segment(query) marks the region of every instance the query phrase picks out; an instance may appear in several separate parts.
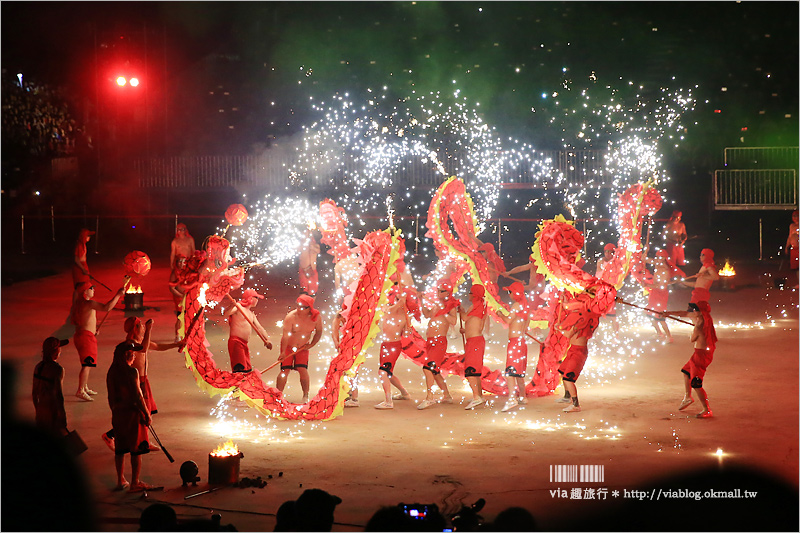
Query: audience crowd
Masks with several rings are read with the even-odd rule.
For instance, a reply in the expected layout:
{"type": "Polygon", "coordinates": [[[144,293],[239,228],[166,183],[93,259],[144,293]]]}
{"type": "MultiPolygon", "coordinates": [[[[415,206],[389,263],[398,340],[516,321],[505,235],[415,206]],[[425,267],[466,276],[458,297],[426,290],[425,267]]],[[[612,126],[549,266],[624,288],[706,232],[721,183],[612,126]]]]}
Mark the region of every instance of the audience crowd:
{"type": "Polygon", "coordinates": [[[56,157],[75,154],[76,146],[82,142],[90,142],[83,129],[71,115],[63,90],[30,81],[23,77],[23,81],[7,72],[3,72],[2,81],[2,129],[3,149],[26,155],[44,157],[56,157]]]}

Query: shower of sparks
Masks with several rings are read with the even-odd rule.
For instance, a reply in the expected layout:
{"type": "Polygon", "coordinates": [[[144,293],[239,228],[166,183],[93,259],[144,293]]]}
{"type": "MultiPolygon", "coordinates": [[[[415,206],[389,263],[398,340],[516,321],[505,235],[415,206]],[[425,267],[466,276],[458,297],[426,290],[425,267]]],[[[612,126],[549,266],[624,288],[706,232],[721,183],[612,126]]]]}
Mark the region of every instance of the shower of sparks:
{"type": "MultiPolygon", "coordinates": [[[[384,87],[383,94],[371,96],[366,102],[359,104],[351,100],[348,94],[335,96],[333,105],[315,104],[311,108],[323,116],[306,129],[302,146],[298,148],[297,161],[291,168],[289,178],[292,183],[309,191],[333,182],[338,190],[347,191],[337,202],[349,212],[367,212],[374,209],[386,195],[397,187],[402,176],[413,171],[431,192],[448,176],[456,175],[462,178],[473,196],[479,219],[484,220],[491,216],[499,198],[500,184],[504,181],[515,181],[511,177],[523,158],[536,171],[538,179],[544,179],[550,172],[549,162],[537,161],[535,151],[529,149],[525,154],[504,148],[496,131],[484,122],[465,97],[460,97],[458,90],[450,98],[443,98],[440,93],[410,97],[399,101],[388,97],[384,87]]],[[[423,214],[428,205],[421,204],[412,207],[413,214],[423,214]]]]}
{"type": "Polygon", "coordinates": [[[230,238],[234,255],[239,259],[239,263],[263,265],[269,267],[296,259],[304,247],[308,245],[308,227],[312,224],[316,224],[318,216],[318,206],[311,203],[308,199],[295,197],[274,197],[269,194],[248,209],[251,214],[247,224],[236,230],[230,238]]]}
{"type": "MultiPolygon", "coordinates": [[[[401,218],[417,218],[414,229],[418,242],[422,236],[430,197],[442,181],[453,174],[463,179],[474,203],[479,233],[496,225],[490,224],[503,183],[527,183],[545,192],[544,198],[528,201],[525,210],[560,206],[577,219],[590,219],[581,225],[588,242],[617,242],[617,194],[636,182],[653,179],[665,202],[669,178],[662,165],[661,148],[682,141],[686,128],[681,121],[696,105],[690,90],[653,89],[620,80],[620,88],[601,84],[594,72],[587,88],[578,89],[566,78],[547,101],[551,127],[560,128],[567,161],[554,161],[556,152],[544,152],[511,138],[501,140],[495,128],[485,123],[473,105],[458,90],[451,94],[412,95],[402,99],[390,97],[388,88],[371,92],[364,101],[339,93],[329,103],[312,101],[311,107],[320,117],[305,129],[293,163],[288,166],[289,186],[285,197],[268,194],[248,208],[251,216],[244,226],[235,228],[230,238],[238,264],[271,266],[296,260],[308,241],[308,228],[318,224],[317,190],[324,189],[351,219],[347,231],[360,239],[367,215],[401,224],[401,218]],[[411,191],[423,192],[422,201],[410,206],[411,191]],[[404,186],[405,176],[414,176],[415,185],[404,186]]],[[[615,335],[606,320],[601,320],[584,373],[586,386],[604,385],[613,378],[624,379],[640,356],[655,351],[661,342],[655,335],[648,314],[617,308],[622,333],[615,335]]],[[[336,353],[328,334],[319,342],[318,372],[323,374],[336,353]]],[[[647,298],[639,288],[624,286],[619,294],[627,301],[645,307],[647,298]]],[[[376,377],[362,369],[357,380],[360,391],[381,390],[376,377]]],[[[334,300],[318,302],[327,324],[335,315],[334,300]]],[[[501,356],[505,351],[505,340],[494,334],[487,341],[501,356]]],[[[431,248],[422,240],[418,250],[432,262],[431,248]]],[[[487,367],[501,368],[505,361],[487,356],[487,367]]],[[[232,416],[220,405],[217,415],[226,421],[232,416]]],[[[409,272],[419,281],[415,265],[409,265],[409,272]]],[[[427,277],[429,285],[440,277],[435,274],[427,277]]],[[[425,321],[413,325],[424,332],[425,321]]],[[[328,271],[319,271],[323,279],[330,278],[328,271]]],[[[464,298],[464,285],[455,296],[464,298]]],[[[444,270],[446,262],[439,262],[437,268],[444,270]]]]}

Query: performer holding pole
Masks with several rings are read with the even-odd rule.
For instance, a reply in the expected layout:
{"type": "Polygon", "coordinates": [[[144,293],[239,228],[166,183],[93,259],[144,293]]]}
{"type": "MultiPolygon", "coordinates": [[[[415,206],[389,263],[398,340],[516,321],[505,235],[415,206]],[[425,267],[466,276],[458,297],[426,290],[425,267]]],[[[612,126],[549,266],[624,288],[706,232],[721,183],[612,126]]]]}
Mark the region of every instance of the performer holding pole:
{"type": "Polygon", "coordinates": [[[265,298],[252,289],[248,288],[244,291],[242,300],[236,302],[229,294],[225,294],[233,302],[234,306],[225,310],[223,316],[227,316],[230,329],[230,334],[228,342],[228,348],[232,372],[247,373],[252,371],[248,342],[253,329],[269,351],[273,348],[266,331],[255,316],[252,310],[257,304],[258,300],[265,298]]]}
{"type": "Polygon", "coordinates": [[[653,260],[646,258],[645,261],[650,264],[654,265],[653,274],[653,282],[649,290],[648,307],[652,310],[651,315],[652,324],[656,332],[658,337],[664,337],[668,343],[672,343],[673,339],[665,318],[660,313],[667,309],[669,294],[669,285],[675,277],[685,277],[685,273],[676,266],[669,258],[668,253],[664,250],[659,250],[653,260]]]}
{"type": "Polygon", "coordinates": [[[319,311],[314,308],[314,300],[305,293],[297,298],[297,308],[289,312],[284,319],[280,350],[278,361],[281,365],[275,387],[282,393],[286,385],[289,371],[296,370],[300,377],[300,382],[303,394],[302,403],[308,403],[310,381],[308,372],[309,356],[309,350],[320,340],[323,330],[323,326],[319,311]]]}
{"type": "Polygon", "coordinates": [[[708,248],[704,248],[700,254],[700,260],[702,265],[697,274],[685,278],[681,283],[686,286],[693,288],[690,301],[691,303],[708,302],[710,297],[710,289],[712,284],[720,278],[717,267],[714,262],[714,251],[708,248]],[[687,282],[691,279],[695,279],[695,282],[687,282]]]}
{"type": "Polygon", "coordinates": [[[465,370],[465,376],[470,386],[473,397],[464,409],[471,410],[485,403],[482,393],[481,380],[481,374],[485,352],[485,346],[486,342],[483,333],[487,315],[487,305],[484,299],[485,289],[483,285],[473,284],[470,291],[471,307],[467,310],[462,310],[459,306],[459,314],[464,323],[461,334],[466,335],[464,364],[465,370]]]}
{"type": "MultiPolygon", "coordinates": [[[[76,287],[73,299],[72,322],[77,327],[72,341],[77,349],[81,365],[81,370],[79,374],[79,382],[76,397],[86,401],[93,401],[92,396],[98,393],[88,387],[90,369],[97,366],[97,344],[96,335],[99,329],[97,325],[97,311],[103,311],[108,314],[117,303],[124,293],[124,286],[120,288],[110,300],[104,304],[97,302],[92,299],[95,293],[94,286],[88,281],[83,281],[76,287]]],[[[125,284],[131,278],[125,277],[125,284]]]]}
{"type": "Polygon", "coordinates": [[[518,406],[527,404],[524,379],[527,367],[527,347],[525,335],[531,336],[527,332],[529,325],[529,309],[524,286],[519,282],[515,282],[505,289],[509,291],[514,302],[510,309],[511,313],[509,317],[501,316],[503,321],[508,327],[508,338],[505,374],[508,391],[508,399],[501,411],[506,412],[518,406]]]}
{"type": "Polygon", "coordinates": [[[417,409],[425,409],[437,404],[433,392],[434,383],[443,391],[442,403],[454,403],[446,383],[440,372],[440,367],[444,360],[447,349],[447,332],[450,327],[455,326],[458,319],[456,310],[459,306],[459,301],[452,296],[452,288],[447,282],[440,282],[437,289],[437,301],[432,308],[423,307],[422,311],[424,316],[429,318],[428,328],[426,334],[427,340],[425,349],[423,371],[426,382],[426,398],[418,404],[417,409]]]}
{"type": "Polygon", "coordinates": [[[390,292],[389,301],[384,311],[381,322],[381,328],[383,335],[383,341],[380,347],[380,355],[379,372],[385,397],[384,401],[374,406],[377,409],[393,409],[393,400],[408,400],[411,396],[394,373],[396,362],[402,351],[402,337],[409,330],[410,322],[406,301],[407,297],[404,293],[400,284],[396,284],[394,289],[390,292]],[[393,384],[400,392],[393,396],[391,390],[393,384]]]}
{"type": "Polygon", "coordinates": [[[678,410],[683,410],[693,403],[692,389],[694,389],[703,407],[702,411],[695,416],[699,418],[709,418],[713,416],[708,400],[708,396],[703,387],[703,380],[707,367],[712,363],[717,338],[708,302],[702,301],[697,303],[689,303],[687,311],[665,311],[663,315],[687,316],[692,319],[694,327],[690,339],[694,344],[694,351],[690,359],[681,370],[684,375],[685,395],[679,406],[678,410]]]}

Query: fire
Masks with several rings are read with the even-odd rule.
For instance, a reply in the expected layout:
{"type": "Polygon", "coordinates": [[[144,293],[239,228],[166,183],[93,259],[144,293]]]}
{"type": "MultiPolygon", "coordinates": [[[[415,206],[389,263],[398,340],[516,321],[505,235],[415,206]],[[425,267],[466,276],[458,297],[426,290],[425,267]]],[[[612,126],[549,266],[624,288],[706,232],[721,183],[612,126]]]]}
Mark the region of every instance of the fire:
{"type": "Polygon", "coordinates": [[[125,293],[128,294],[139,294],[143,293],[143,291],[140,285],[135,285],[131,284],[126,288],[125,293]]]}
{"type": "Polygon", "coordinates": [[[722,269],[717,272],[721,276],[735,276],[736,272],[734,268],[730,265],[727,259],[726,258],[726,263],[722,269]]]}
{"type": "Polygon", "coordinates": [[[225,443],[220,445],[213,451],[211,453],[212,456],[221,457],[237,456],[240,453],[237,445],[233,443],[232,439],[225,443]]]}
{"type": "Polygon", "coordinates": [[[204,283],[202,287],[199,292],[197,299],[198,303],[203,307],[204,307],[208,304],[206,298],[206,293],[209,287],[207,283],[204,283]]]}

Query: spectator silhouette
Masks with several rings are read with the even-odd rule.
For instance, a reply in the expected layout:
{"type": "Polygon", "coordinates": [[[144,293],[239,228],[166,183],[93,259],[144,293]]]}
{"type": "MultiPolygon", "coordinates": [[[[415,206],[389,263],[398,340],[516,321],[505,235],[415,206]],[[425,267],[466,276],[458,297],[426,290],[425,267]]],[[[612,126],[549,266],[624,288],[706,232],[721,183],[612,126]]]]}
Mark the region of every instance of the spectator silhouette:
{"type": "Polygon", "coordinates": [[[295,500],[286,500],[279,508],[276,514],[276,523],[274,531],[278,532],[299,531],[297,528],[297,522],[295,512],[295,500]]]}
{"type": "Polygon", "coordinates": [[[139,532],[176,531],[178,526],[176,513],[172,507],[163,503],[154,503],[143,510],[140,516],[139,527],[139,532]]]}
{"type": "Polygon", "coordinates": [[[439,512],[438,507],[430,508],[424,519],[411,518],[399,505],[382,507],[376,511],[365,526],[365,531],[386,532],[404,531],[409,532],[420,532],[443,531],[446,526],[446,521],[443,515],[439,512]]]}
{"type": "Polygon", "coordinates": [[[510,507],[499,513],[492,524],[491,531],[521,532],[536,531],[538,530],[536,521],[532,514],[524,508],[518,507],[510,507]]]}
{"type": "Polygon", "coordinates": [[[17,418],[13,405],[18,374],[13,366],[3,360],[0,373],[2,402],[2,466],[0,495],[3,503],[3,512],[0,518],[0,528],[4,531],[95,531],[99,530],[85,476],[79,463],[67,452],[62,439],[57,438],[27,422],[17,418]]]}
{"type": "Polygon", "coordinates": [[[331,531],[334,520],[334,515],[335,507],[343,501],[340,498],[320,489],[309,489],[304,491],[296,501],[294,507],[297,527],[299,531],[331,531]]]}

